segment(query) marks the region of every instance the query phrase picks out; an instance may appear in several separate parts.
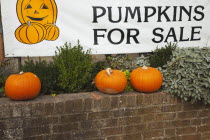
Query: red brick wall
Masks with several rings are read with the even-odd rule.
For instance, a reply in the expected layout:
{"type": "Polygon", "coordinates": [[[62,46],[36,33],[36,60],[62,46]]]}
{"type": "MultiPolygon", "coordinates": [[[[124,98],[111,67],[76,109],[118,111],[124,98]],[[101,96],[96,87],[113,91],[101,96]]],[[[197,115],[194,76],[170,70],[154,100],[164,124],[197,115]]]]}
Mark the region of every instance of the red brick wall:
{"type": "Polygon", "coordinates": [[[59,95],[55,97],[49,96],[42,96],[30,101],[11,101],[7,98],[0,98],[0,139],[18,140],[22,139],[27,140],[153,140],[151,139],[160,140],[210,140],[210,107],[199,103],[193,105],[186,102],[182,102],[176,98],[164,93],[144,94],[133,92],[116,95],[108,95],[97,92],[91,92],[89,93],[67,94],[59,95]]]}

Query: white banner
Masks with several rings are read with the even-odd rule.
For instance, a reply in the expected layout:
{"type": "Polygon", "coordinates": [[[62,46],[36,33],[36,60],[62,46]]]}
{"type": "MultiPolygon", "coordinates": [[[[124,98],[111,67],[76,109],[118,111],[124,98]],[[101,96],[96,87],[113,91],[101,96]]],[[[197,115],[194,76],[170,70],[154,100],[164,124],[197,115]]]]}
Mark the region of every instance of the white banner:
{"type": "Polygon", "coordinates": [[[76,45],[79,39],[81,45],[84,47],[84,50],[91,49],[92,54],[105,54],[128,53],[132,53],[149,52],[153,50],[157,47],[162,47],[168,42],[178,42],[178,47],[189,47],[198,46],[202,47],[209,46],[210,30],[210,4],[209,0],[152,0],[134,0],[130,1],[126,0],[93,0],[89,1],[79,0],[22,0],[1,0],[1,9],[3,28],[5,55],[9,57],[22,56],[54,56],[57,47],[64,45],[65,42],[69,42],[73,45],[76,45]]]}

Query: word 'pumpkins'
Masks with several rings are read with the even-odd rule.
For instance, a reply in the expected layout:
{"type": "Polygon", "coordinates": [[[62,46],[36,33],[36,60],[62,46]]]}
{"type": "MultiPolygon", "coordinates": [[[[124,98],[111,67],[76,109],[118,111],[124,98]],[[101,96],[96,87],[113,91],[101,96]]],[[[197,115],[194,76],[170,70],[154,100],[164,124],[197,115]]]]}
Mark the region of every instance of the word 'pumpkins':
{"type": "Polygon", "coordinates": [[[39,94],[41,87],[41,83],[39,78],[34,74],[30,72],[26,72],[26,73],[21,72],[20,74],[13,74],[8,77],[5,84],[5,90],[6,96],[13,100],[27,100],[35,98],[39,94]]]}
{"type": "Polygon", "coordinates": [[[94,80],[95,84],[99,91],[100,90],[102,92],[110,94],[114,94],[122,92],[125,88],[127,84],[127,80],[125,74],[122,72],[118,70],[111,70],[111,68],[107,68],[106,70],[103,70],[99,72],[96,76],[94,80]]]}
{"type": "Polygon", "coordinates": [[[156,91],[161,87],[163,80],[161,72],[157,69],[152,67],[148,67],[144,66],[145,67],[140,67],[132,71],[131,75],[130,76],[131,85],[138,91],[143,92],[152,92],[156,91]]]}
{"type": "Polygon", "coordinates": [[[59,28],[54,24],[47,24],[43,26],[45,27],[47,31],[45,39],[51,41],[52,41],[56,40],[59,36],[59,28]]]}
{"type": "Polygon", "coordinates": [[[15,34],[17,40],[23,43],[28,44],[33,44],[38,43],[44,40],[46,35],[46,31],[47,32],[45,28],[42,24],[38,23],[34,23],[29,21],[27,24],[23,24],[16,29],[15,34]]]}

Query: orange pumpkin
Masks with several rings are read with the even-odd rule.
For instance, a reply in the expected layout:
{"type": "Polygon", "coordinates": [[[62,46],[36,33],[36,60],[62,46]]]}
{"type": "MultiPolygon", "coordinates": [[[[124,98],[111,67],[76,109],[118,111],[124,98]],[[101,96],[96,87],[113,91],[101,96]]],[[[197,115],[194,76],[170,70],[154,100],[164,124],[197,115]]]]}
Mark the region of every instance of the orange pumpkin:
{"type": "Polygon", "coordinates": [[[43,26],[46,28],[47,32],[45,38],[47,40],[51,40],[52,41],[56,40],[59,36],[59,28],[54,24],[47,24],[43,26]]]}
{"type": "Polygon", "coordinates": [[[163,80],[161,72],[157,69],[152,67],[148,67],[144,66],[145,67],[140,67],[132,71],[131,75],[130,76],[130,80],[131,84],[137,91],[144,92],[152,92],[156,91],[161,87],[163,80]]]}
{"type": "Polygon", "coordinates": [[[13,74],[8,77],[5,84],[5,90],[6,96],[13,100],[27,100],[35,98],[39,94],[41,87],[41,83],[39,78],[34,74],[30,72],[26,72],[26,73],[21,72],[20,74],[13,74]]]}
{"type": "Polygon", "coordinates": [[[23,43],[28,44],[33,44],[38,43],[44,40],[46,35],[46,31],[47,32],[45,28],[42,24],[38,23],[32,23],[30,21],[26,24],[24,24],[18,27],[15,32],[15,36],[17,40],[23,43]]]}
{"type": "Polygon", "coordinates": [[[111,70],[111,68],[107,68],[106,70],[103,70],[98,73],[95,78],[94,81],[97,88],[99,90],[102,92],[110,94],[114,94],[122,92],[125,88],[127,84],[127,80],[125,74],[122,72],[118,70],[111,70]]]}
{"type": "Polygon", "coordinates": [[[56,22],[57,18],[57,7],[55,1],[56,0],[18,0],[16,6],[17,15],[20,22],[21,23],[23,24],[28,22],[28,21],[40,23],[44,25],[45,24],[51,23],[52,24],[56,22]]]}

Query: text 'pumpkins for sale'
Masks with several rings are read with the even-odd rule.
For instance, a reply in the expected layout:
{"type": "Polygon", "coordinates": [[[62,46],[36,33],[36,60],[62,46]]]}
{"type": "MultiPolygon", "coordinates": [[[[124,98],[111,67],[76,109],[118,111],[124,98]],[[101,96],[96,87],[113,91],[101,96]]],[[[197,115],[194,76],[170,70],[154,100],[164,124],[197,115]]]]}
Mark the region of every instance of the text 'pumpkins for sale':
{"type": "Polygon", "coordinates": [[[144,67],[140,67],[132,71],[131,75],[130,76],[130,80],[131,84],[137,91],[144,92],[152,92],[156,91],[161,87],[163,80],[161,72],[157,69],[156,68],[143,66],[144,67]]]}
{"type": "Polygon", "coordinates": [[[99,90],[104,93],[113,94],[119,93],[123,91],[125,88],[127,84],[127,80],[125,74],[122,72],[118,70],[111,70],[111,68],[107,68],[106,70],[103,70],[99,72],[96,76],[94,80],[95,84],[98,89],[99,90]]]}
{"type": "Polygon", "coordinates": [[[13,74],[8,77],[5,84],[5,90],[6,96],[13,100],[27,100],[35,98],[39,94],[41,87],[41,83],[39,78],[34,74],[30,72],[26,72],[26,73],[21,72],[20,74],[13,74]]]}

